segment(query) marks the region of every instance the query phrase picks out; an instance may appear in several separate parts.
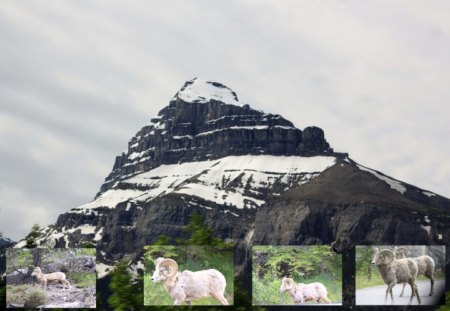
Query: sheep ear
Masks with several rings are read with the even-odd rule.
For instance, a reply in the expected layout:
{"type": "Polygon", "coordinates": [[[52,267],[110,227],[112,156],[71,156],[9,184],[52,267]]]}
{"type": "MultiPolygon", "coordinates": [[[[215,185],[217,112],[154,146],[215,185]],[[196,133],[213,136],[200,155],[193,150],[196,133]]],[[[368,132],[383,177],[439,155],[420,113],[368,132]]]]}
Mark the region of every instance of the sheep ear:
{"type": "Polygon", "coordinates": [[[377,247],[373,247],[372,250],[373,248],[373,252],[374,254],[379,252],[379,248],[377,247]]]}

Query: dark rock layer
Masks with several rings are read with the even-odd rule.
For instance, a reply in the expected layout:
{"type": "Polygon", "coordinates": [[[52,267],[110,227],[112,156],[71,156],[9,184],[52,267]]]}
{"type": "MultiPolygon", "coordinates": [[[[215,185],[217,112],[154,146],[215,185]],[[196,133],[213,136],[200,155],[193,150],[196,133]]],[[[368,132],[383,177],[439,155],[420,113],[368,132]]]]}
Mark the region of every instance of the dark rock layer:
{"type": "Polygon", "coordinates": [[[221,158],[232,155],[262,154],[273,155],[299,155],[303,156],[326,155],[332,155],[333,151],[325,139],[323,131],[316,127],[307,127],[302,131],[294,127],[292,123],[278,115],[268,114],[252,109],[247,105],[241,106],[229,105],[212,99],[206,103],[186,102],[179,98],[175,98],[164,108],[158,113],[158,117],[151,119],[150,124],[143,127],[129,142],[127,151],[116,157],[112,172],[108,176],[101,188],[100,194],[111,188],[120,179],[150,170],[162,164],[170,164],[221,158]]]}

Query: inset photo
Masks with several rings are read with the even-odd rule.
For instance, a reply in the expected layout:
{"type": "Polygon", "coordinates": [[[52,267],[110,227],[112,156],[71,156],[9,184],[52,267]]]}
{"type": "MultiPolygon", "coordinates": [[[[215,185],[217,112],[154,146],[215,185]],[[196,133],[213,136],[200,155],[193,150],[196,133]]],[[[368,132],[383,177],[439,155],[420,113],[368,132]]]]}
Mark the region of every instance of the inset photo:
{"type": "Polygon", "coordinates": [[[96,308],[96,250],[92,248],[54,249],[44,248],[22,249],[6,249],[6,308],[96,308]]]}
{"type": "Polygon", "coordinates": [[[233,293],[234,289],[234,256],[232,247],[226,246],[159,246],[145,246],[144,299],[144,305],[148,306],[178,305],[233,305],[234,301],[233,293]]]}
{"type": "Polygon", "coordinates": [[[445,245],[411,245],[407,246],[403,245],[392,246],[382,245],[367,246],[355,246],[355,267],[356,305],[438,305],[444,303],[445,287],[445,245]]]}
{"type": "Polygon", "coordinates": [[[252,292],[253,305],[302,305],[311,306],[342,305],[342,256],[332,251],[329,245],[315,245],[313,246],[253,246],[252,251],[252,292]]]}

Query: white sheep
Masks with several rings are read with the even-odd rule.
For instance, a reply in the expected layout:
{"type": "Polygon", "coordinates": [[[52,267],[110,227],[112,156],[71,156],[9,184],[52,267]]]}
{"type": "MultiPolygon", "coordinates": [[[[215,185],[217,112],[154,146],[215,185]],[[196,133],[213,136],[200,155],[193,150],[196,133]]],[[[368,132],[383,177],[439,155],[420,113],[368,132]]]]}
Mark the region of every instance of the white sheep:
{"type": "Polygon", "coordinates": [[[300,304],[313,300],[318,303],[323,302],[327,303],[331,303],[327,296],[327,292],[326,288],[322,283],[318,282],[307,284],[301,283],[297,283],[291,278],[284,277],[280,288],[280,292],[287,291],[293,300],[294,304],[300,304]]]}
{"type": "Polygon", "coordinates": [[[179,305],[185,301],[190,306],[192,301],[199,298],[211,296],[219,301],[223,305],[228,305],[228,302],[224,296],[226,281],[224,275],[217,270],[211,269],[193,272],[186,270],[182,272],[178,272],[178,264],[174,260],[160,257],[155,260],[155,270],[152,277],[153,283],[161,282],[166,290],[174,300],[174,305],[179,305]]]}
{"type": "Polygon", "coordinates": [[[376,265],[384,281],[388,286],[386,290],[385,303],[387,302],[388,293],[390,294],[392,302],[394,302],[392,288],[398,283],[406,283],[410,284],[412,293],[409,303],[410,305],[415,295],[420,305],[421,301],[418,291],[416,281],[418,270],[418,266],[416,262],[410,258],[396,259],[394,254],[391,250],[385,249],[380,251],[378,248],[374,248],[374,255],[372,261],[372,265],[376,265]]]}
{"type": "MultiPolygon", "coordinates": [[[[430,279],[431,286],[429,296],[432,296],[434,291],[434,279],[433,275],[435,266],[435,263],[432,257],[425,255],[417,257],[409,257],[417,263],[418,267],[418,275],[423,275],[430,279]]],[[[409,250],[405,247],[395,247],[394,252],[397,259],[408,258],[409,250]]],[[[404,282],[402,291],[400,296],[403,296],[406,284],[404,282]]]]}
{"type": "Polygon", "coordinates": [[[63,284],[63,289],[65,285],[70,286],[70,283],[67,281],[65,273],[61,272],[57,272],[46,274],[43,273],[39,266],[36,266],[34,270],[31,275],[31,276],[35,276],[38,280],[43,286],[45,291],[47,290],[47,286],[49,283],[53,283],[58,282],[62,284],[63,284]]]}

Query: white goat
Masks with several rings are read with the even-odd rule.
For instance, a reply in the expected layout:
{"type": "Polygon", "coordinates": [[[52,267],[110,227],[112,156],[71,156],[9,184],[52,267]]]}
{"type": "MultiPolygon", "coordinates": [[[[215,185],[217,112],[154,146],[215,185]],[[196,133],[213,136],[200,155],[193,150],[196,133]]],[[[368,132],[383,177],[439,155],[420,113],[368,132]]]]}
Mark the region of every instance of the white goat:
{"type": "MultiPolygon", "coordinates": [[[[431,287],[430,291],[429,296],[433,296],[434,283],[434,279],[433,275],[435,266],[435,263],[432,257],[425,255],[417,257],[409,257],[417,263],[418,267],[418,275],[423,275],[430,279],[431,287]]],[[[406,247],[394,247],[394,253],[397,259],[407,258],[409,251],[406,247]]],[[[406,283],[404,283],[402,291],[400,296],[403,296],[406,283]]]]}
{"type": "Polygon", "coordinates": [[[63,284],[63,289],[65,284],[66,285],[70,288],[70,283],[66,280],[66,276],[65,273],[61,272],[57,272],[46,274],[43,273],[41,269],[37,265],[31,275],[31,276],[35,276],[38,280],[44,287],[44,290],[48,289],[47,288],[47,284],[50,283],[58,282],[63,284]]]}
{"type": "Polygon", "coordinates": [[[161,281],[165,289],[174,300],[174,305],[179,305],[185,301],[190,306],[192,301],[199,298],[211,296],[217,300],[223,305],[229,305],[224,295],[226,284],[225,276],[220,272],[214,269],[205,270],[193,272],[186,270],[182,272],[178,272],[178,265],[175,260],[160,257],[155,260],[155,270],[152,277],[152,281],[155,283],[161,281]]]}
{"type": "Polygon", "coordinates": [[[384,281],[388,286],[386,290],[385,304],[387,300],[388,294],[390,294],[392,302],[394,302],[393,293],[392,288],[398,283],[406,283],[410,284],[412,293],[409,303],[410,305],[415,295],[420,305],[421,301],[418,291],[416,281],[418,270],[418,266],[416,262],[410,258],[396,259],[394,254],[391,250],[385,249],[380,251],[378,248],[373,248],[374,252],[372,261],[372,265],[376,265],[384,281]]]}
{"type": "Polygon", "coordinates": [[[322,283],[318,282],[308,284],[300,283],[296,284],[292,278],[288,278],[284,277],[280,288],[280,292],[287,291],[292,298],[294,303],[297,304],[305,303],[307,301],[314,300],[318,303],[323,302],[327,303],[331,303],[327,296],[327,292],[326,288],[322,283]]]}

